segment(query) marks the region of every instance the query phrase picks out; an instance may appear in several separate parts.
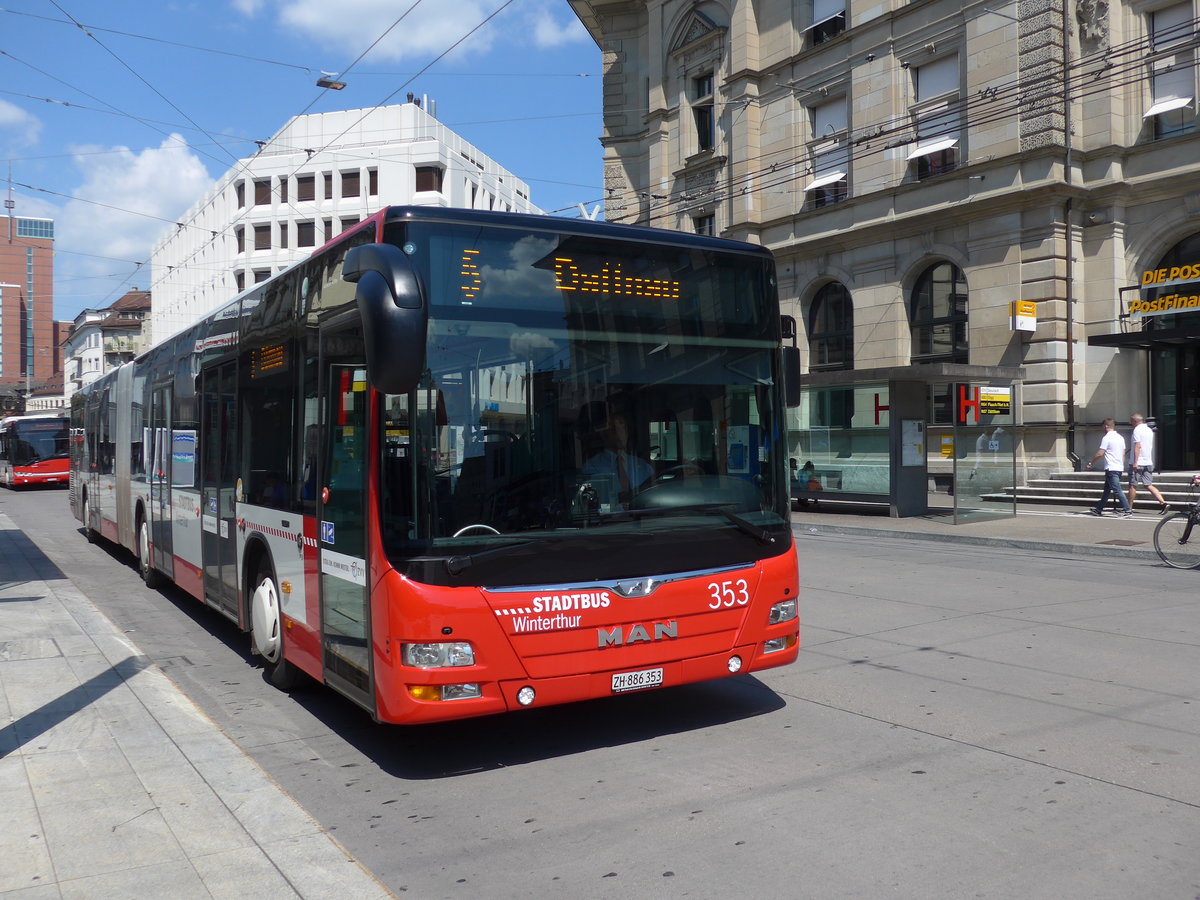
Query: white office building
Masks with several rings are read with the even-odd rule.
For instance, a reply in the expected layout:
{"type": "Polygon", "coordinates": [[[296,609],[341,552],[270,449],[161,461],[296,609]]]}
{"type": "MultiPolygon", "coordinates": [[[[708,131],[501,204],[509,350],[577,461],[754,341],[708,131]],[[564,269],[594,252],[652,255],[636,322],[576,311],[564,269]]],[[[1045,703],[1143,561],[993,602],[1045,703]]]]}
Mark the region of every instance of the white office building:
{"type": "Polygon", "coordinates": [[[239,293],[312,253],[319,246],[383,207],[408,204],[536,213],[540,211],[530,203],[528,186],[439,122],[417,102],[400,105],[305,115],[293,118],[253,156],[240,161],[158,241],[151,254],[153,292],[152,341],[160,342],[239,293]]]}

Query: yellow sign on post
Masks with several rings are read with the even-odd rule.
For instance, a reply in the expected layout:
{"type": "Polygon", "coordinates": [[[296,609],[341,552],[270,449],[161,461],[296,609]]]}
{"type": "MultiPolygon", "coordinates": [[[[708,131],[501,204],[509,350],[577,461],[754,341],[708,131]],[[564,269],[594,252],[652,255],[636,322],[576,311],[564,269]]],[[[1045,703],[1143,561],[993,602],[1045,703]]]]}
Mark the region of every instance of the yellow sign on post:
{"type": "Polygon", "coordinates": [[[1013,301],[1010,306],[1011,320],[1011,331],[1036,331],[1037,323],[1037,306],[1036,301],[1013,301]]]}

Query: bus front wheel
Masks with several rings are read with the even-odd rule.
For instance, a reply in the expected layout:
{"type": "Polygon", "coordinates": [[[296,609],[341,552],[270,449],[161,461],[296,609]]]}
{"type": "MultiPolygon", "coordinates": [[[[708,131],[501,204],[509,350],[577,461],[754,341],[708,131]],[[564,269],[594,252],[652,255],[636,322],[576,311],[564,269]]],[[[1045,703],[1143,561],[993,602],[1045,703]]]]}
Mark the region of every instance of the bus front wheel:
{"type": "Polygon", "coordinates": [[[282,619],[279,596],[274,577],[269,568],[262,567],[255,578],[251,604],[252,639],[254,651],[263,658],[266,676],[270,683],[282,690],[290,690],[298,685],[300,677],[299,670],[284,658],[282,632],[282,619]]]}

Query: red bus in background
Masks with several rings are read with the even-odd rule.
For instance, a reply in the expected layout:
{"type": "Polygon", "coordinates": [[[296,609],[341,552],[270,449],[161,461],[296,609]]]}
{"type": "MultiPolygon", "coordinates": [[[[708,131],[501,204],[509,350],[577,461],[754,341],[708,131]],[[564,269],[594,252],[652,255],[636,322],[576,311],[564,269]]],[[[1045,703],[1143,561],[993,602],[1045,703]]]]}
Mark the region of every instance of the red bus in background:
{"type": "Polygon", "coordinates": [[[384,722],[411,723],[463,718],[699,681],[786,664],[798,653],[798,571],[790,527],[784,413],[798,400],[783,372],[799,371],[794,347],[785,348],[771,254],[761,247],[687,234],[548,217],[449,209],[396,207],[382,212],[73,396],[71,503],[88,536],[117,541],[135,553],[147,584],[169,579],[246,630],[271,682],[286,689],[304,675],[334,688],[384,722]]]}
{"type": "Polygon", "coordinates": [[[64,412],[3,417],[0,421],[0,484],[10,488],[30,485],[49,484],[67,486],[69,478],[69,418],[64,412]]]}

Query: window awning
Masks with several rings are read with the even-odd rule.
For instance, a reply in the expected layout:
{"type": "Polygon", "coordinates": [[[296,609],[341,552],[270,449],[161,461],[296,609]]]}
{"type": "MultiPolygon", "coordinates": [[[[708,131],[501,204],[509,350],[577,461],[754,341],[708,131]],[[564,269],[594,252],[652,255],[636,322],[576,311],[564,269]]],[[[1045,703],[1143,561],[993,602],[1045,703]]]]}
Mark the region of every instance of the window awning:
{"type": "Polygon", "coordinates": [[[1148,118],[1165,113],[1186,107],[1192,104],[1194,98],[1189,96],[1172,98],[1157,101],[1144,113],[1143,118],[1148,118]]]}
{"type": "Polygon", "coordinates": [[[811,25],[804,29],[804,31],[810,31],[836,19],[843,17],[845,14],[843,9],[812,23],[811,25]]]}
{"type": "Polygon", "coordinates": [[[848,174],[844,172],[833,172],[816,178],[803,189],[806,192],[845,180],[848,174]]]}
{"type": "Polygon", "coordinates": [[[925,143],[919,144],[916,149],[909,153],[907,157],[908,161],[924,156],[931,155],[951,148],[957,145],[959,139],[955,138],[941,138],[925,143]]]}

